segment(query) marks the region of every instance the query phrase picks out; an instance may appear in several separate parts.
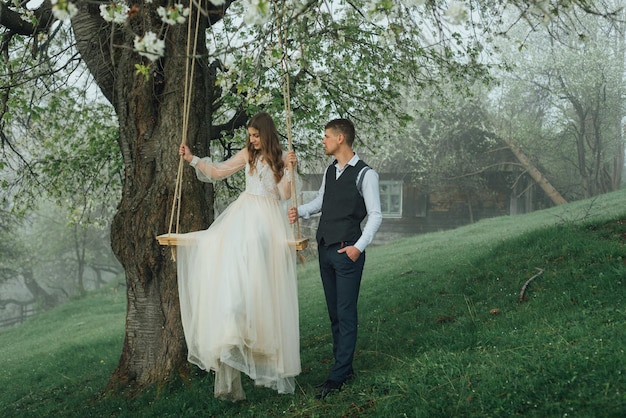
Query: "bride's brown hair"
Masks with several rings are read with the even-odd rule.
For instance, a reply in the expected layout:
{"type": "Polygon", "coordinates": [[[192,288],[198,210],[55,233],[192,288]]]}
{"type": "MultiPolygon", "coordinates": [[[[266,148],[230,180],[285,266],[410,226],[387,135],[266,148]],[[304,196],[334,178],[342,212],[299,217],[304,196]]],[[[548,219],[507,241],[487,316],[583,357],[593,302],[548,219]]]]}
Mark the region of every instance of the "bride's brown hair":
{"type": "Polygon", "coordinates": [[[261,143],[261,150],[256,150],[248,138],[247,147],[249,158],[250,171],[253,172],[256,168],[256,163],[261,155],[265,161],[270,167],[278,184],[284,173],[283,150],[279,141],[278,131],[272,118],[268,113],[262,112],[253,116],[246,127],[258,129],[261,143]]]}

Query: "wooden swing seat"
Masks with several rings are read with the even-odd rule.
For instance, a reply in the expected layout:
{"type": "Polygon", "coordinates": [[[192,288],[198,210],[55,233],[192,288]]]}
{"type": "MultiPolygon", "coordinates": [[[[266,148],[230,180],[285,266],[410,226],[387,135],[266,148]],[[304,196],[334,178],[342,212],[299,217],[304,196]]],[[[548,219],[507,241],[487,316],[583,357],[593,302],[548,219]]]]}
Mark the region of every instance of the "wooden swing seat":
{"type": "Polygon", "coordinates": [[[163,234],[156,237],[160,245],[167,246],[173,246],[180,245],[184,244],[185,240],[183,239],[182,238],[182,234],[170,233],[166,234],[163,234]]]}
{"type": "MultiPolygon", "coordinates": [[[[191,242],[191,240],[183,238],[184,234],[169,233],[167,234],[163,234],[156,237],[160,245],[164,246],[168,246],[187,245],[191,242]]],[[[289,245],[294,246],[297,251],[302,251],[308,247],[308,238],[298,238],[293,241],[289,241],[289,245]]]]}
{"type": "Polygon", "coordinates": [[[295,250],[300,251],[305,250],[308,246],[308,238],[298,238],[294,241],[289,241],[289,245],[295,246],[295,250]]]}

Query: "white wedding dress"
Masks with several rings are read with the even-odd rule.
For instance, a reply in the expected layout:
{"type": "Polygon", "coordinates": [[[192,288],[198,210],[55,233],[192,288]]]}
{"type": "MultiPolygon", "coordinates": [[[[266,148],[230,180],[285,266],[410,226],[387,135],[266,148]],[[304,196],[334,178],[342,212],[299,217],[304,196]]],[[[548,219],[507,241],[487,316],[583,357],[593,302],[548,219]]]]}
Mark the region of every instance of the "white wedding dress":
{"type": "Polygon", "coordinates": [[[255,171],[251,174],[246,154],[241,152],[225,163],[215,164],[204,158],[195,167],[200,180],[208,180],[210,170],[214,170],[212,178],[223,178],[246,166],[246,189],[214,222],[207,230],[185,234],[177,250],[177,265],[181,316],[188,350],[188,360],[203,369],[215,371],[215,397],[233,401],[245,399],[239,372],[245,373],[258,385],[274,389],[281,393],[293,393],[295,389],[295,376],[301,372],[299,349],[299,323],[295,248],[289,245],[293,235],[286,212],[280,204],[281,190],[285,178],[277,185],[270,167],[261,161],[257,162],[255,171]]]}

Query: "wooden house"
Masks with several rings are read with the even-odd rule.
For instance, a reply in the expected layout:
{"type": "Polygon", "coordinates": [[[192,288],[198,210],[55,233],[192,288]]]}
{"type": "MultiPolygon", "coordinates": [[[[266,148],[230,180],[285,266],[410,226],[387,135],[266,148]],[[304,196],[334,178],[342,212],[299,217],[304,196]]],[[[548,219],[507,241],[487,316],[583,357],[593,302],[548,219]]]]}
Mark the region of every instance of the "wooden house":
{"type": "MultiPolygon", "coordinates": [[[[383,222],[372,244],[382,244],[400,238],[425,233],[451,229],[487,218],[520,214],[551,206],[550,202],[529,176],[520,172],[518,167],[510,164],[503,164],[480,174],[482,188],[467,188],[459,184],[425,190],[411,180],[411,176],[405,173],[393,173],[376,170],[379,174],[379,184],[383,222]]],[[[303,202],[308,202],[316,195],[321,185],[322,174],[303,175],[303,181],[301,198],[303,202]]],[[[301,227],[304,235],[310,237],[314,244],[315,233],[319,219],[319,214],[308,220],[302,220],[301,227]]]]}

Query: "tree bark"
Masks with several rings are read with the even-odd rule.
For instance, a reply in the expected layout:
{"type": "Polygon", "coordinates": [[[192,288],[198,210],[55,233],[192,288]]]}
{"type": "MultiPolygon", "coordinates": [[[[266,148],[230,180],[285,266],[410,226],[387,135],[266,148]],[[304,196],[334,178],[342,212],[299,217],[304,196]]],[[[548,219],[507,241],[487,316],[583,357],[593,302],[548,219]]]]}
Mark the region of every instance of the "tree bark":
{"type": "MultiPolygon", "coordinates": [[[[113,104],[119,120],[119,143],[124,162],[124,176],[123,195],[111,227],[112,249],[125,270],[127,289],[127,311],[124,342],[119,362],[107,385],[107,391],[140,390],[148,385],[165,383],[175,375],[187,373],[186,348],[180,315],[175,262],[168,247],[160,247],[155,236],[167,232],[179,160],[177,151],[182,138],[186,62],[187,24],[168,27],[165,57],[150,65],[151,72],[148,79],[136,72],[135,63],[151,64],[128,48],[109,49],[111,32],[100,20],[96,6],[84,10],[72,22],[81,54],[104,94],[113,104]]],[[[206,144],[206,123],[207,95],[214,87],[205,83],[209,76],[205,46],[206,20],[199,27],[198,49],[195,53],[196,59],[188,127],[188,144],[193,147],[197,143],[206,144]]],[[[206,228],[212,220],[212,195],[186,166],[183,180],[180,228],[182,232],[206,228]]],[[[119,29],[113,32],[115,44],[132,45],[134,33],[119,29]]],[[[140,33],[145,30],[138,26],[133,31],[140,33]]]]}
{"type": "MultiPolygon", "coordinates": [[[[126,335],[120,362],[108,386],[126,385],[135,381],[139,386],[167,381],[172,372],[187,366],[185,355],[186,349],[180,316],[175,262],[171,258],[169,248],[161,248],[154,237],[167,231],[179,158],[177,152],[178,146],[182,141],[181,125],[183,120],[184,86],[180,76],[185,73],[184,39],[170,39],[168,52],[161,73],[153,73],[149,81],[133,73],[136,56],[122,58],[128,65],[125,69],[117,71],[116,92],[116,106],[120,120],[120,139],[126,172],[122,200],[112,226],[113,249],[126,271],[128,305],[127,310],[126,335]]],[[[189,222],[183,218],[182,230],[199,229],[208,225],[209,215],[195,196],[203,195],[187,171],[187,180],[183,186],[183,212],[197,215],[189,222]]],[[[189,138],[196,138],[204,111],[204,96],[198,93],[204,92],[203,77],[196,77],[189,126],[189,138]]],[[[182,31],[172,29],[170,38],[184,38],[182,31]]],[[[198,62],[198,74],[202,74],[207,67],[198,62]]],[[[205,43],[203,36],[200,45],[205,43]]]]}
{"type": "Polygon", "coordinates": [[[76,47],[101,91],[110,103],[115,105],[114,93],[114,85],[116,65],[114,45],[120,45],[123,41],[123,33],[121,27],[108,24],[99,15],[99,3],[87,3],[72,20],[72,27],[76,40],[76,47]]]}

